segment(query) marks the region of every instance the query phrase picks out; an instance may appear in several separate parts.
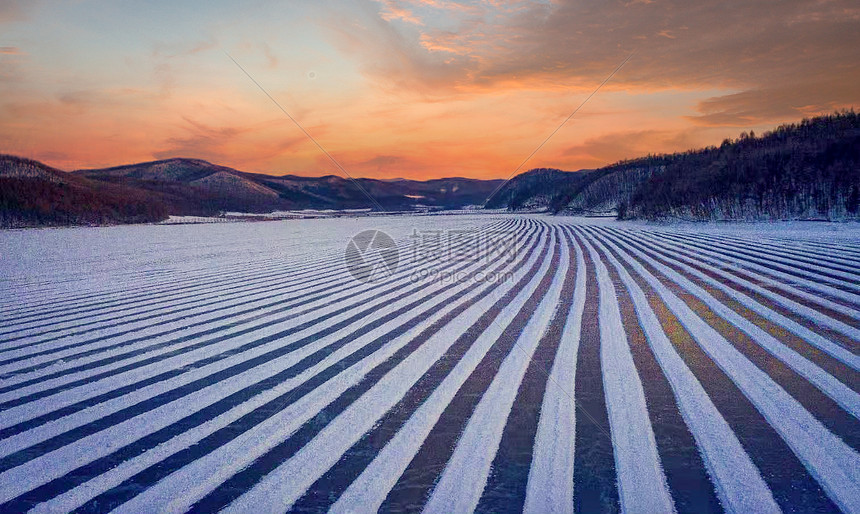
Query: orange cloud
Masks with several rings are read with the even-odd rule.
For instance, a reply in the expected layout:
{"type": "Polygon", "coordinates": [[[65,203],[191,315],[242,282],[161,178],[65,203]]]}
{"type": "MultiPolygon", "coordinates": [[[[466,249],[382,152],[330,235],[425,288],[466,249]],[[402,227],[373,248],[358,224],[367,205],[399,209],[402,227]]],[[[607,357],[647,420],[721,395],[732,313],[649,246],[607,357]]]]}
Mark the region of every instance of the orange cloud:
{"type": "MultiPolygon", "coordinates": [[[[0,151],[44,159],[60,168],[96,167],[175,156],[202,158],[247,171],[320,175],[338,170],[221,51],[228,50],[268,92],[355,176],[419,178],[450,176],[505,177],[634,49],[637,55],[524,167],[553,166],[568,169],[588,168],[651,152],[666,152],[719,142],[744,130],[769,128],[781,122],[860,103],[860,61],[860,10],[848,0],[821,2],[786,0],[779,7],[737,0],[706,4],[676,0],[585,3],[571,0],[454,2],[442,0],[351,0],[342,2],[286,3],[260,10],[222,5],[170,5],[180,12],[123,14],[123,23],[93,27],[89,10],[101,0],[44,9],[38,3],[1,2],[0,23],[5,23],[0,51],[0,151]],[[97,46],[80,34],[97,34],[110,43],[97,46]],[[182,16],[182,9],[193,9],[196,16],[182,16]]],[[[118,16],[106,1],[101,22],[118,16]]]]}
{"type": "Polygon", "coordinates": [[[384,7],[380,14],[381,18],[386,21],[398,20],[418,25],[423,25],[423,22],[411,11],[401,6],[397,0],[379,0],[384,7]]]}

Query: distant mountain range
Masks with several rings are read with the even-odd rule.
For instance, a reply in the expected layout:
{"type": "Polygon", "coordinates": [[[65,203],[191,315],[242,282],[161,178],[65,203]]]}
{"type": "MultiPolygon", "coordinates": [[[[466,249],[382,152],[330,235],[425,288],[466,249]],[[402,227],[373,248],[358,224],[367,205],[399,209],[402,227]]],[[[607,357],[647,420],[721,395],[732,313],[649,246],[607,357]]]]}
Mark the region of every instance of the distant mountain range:
{"type": "Polygon", "coordinates": [[[0,227],[149,222],[162,220],[171,215],[213,216],[225,211],[264,213],[276,210],[381,208],[385,210],[410,210],[420,208],[452,209],[481,203],[504,181],[453,178],[424,181],[359,179],[355,181],[337,176],[305,177],[291,175],[277,176],[244,172],[196,159],[172,159],[107,168],[64,172],[32,160],[0,154],[0,227]]]}
{"type": "Polygon", "coordinates": [[[323,209],[345,210],[365,208],[402,211],[423,208],[450,209],[486,203],[483,207],[561,213],[611,215],[623,218],[709,220],[860,219],[860,117],[852,111],[805,120],[797,124],[784,125],[760,137],[745,133],[716,147],[624,161],[603,168],[572,172],[543,168],[522,173],[510,181],[451,178],[426,181],[359,179],[355,182],[338,176],[311,177],[277,176],[244,172],[196,159],[172,159],[100,169],[64,172],[29,159],[0,154],[0,227],[149,222],[166,219],[170,215],[212,216],[222,212],[266,213],[276,210],[323,209]]]}
{"type": "Polygon", "coordinates": [[[752,133],[744,133],[735,140],[726,139],[720,146],[666,155],[656,155],[617,163],[600,169],[569,172],[551,169],[532,170],[517,176],[509,182],[487,203],[487,207],[508,207],[512,209],[543,210],[557,213],[617,215],[622,218],[664,220],[775,220],[796,219],[843,220],[860,218],[860,116],[851,111],[804,120],[800,123],[784,125],[759,137],[752,133]]]}

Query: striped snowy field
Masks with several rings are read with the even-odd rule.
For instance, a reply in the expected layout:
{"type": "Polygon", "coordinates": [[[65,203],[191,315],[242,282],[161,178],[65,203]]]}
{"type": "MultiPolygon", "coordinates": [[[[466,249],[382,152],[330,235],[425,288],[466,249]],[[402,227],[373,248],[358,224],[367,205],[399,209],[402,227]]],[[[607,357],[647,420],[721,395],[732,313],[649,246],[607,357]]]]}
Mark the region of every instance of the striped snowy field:
{"type": "Polygon", "coordinates": [[[238,512],[333,511],[520,512],[763,512],[860,511],[860,228],[851,226],[664,226],[539,216],[465,215],[306,220],[258,223],[6,231],[0,237],[0,511],[238,512]],[[350,238],[364,230],[382,230],[397,247],[358,255],[346,251],[350,238]],[[389,264],[371,282],[358,281],[352,272],[373,257],[389,264]]]}

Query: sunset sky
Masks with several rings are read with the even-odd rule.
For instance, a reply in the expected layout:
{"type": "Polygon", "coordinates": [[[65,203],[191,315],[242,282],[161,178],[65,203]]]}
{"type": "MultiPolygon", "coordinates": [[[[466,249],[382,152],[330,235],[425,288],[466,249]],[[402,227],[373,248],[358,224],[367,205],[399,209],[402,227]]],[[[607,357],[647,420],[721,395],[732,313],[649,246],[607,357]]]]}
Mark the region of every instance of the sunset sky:
{"type": "Polygon", "coordinates": [[[632,52],[636,55],[523,167],[593,168],[625,158],[715,144],[751,128],[757,132],[807,116],[860,105],[860,3],[854,1],[786,1],[592,0],[447,2],[441,0],[237,1],[0,0],[0,152],[33,158],[67,170],[177,157],[200,158],[246,171],[280,174],[324,175],[340,172],[228,58],[232,56],[354,176],[422,178],[453,176],[504,178],[632,52]]]}

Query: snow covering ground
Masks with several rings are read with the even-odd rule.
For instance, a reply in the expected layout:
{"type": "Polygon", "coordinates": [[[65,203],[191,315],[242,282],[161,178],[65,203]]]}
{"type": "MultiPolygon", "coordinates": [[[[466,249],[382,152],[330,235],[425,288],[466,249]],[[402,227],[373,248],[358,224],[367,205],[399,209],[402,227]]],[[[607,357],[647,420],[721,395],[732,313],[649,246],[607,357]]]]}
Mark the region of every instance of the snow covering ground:
{"type": "Polygon", "coordinates": [[[495,511],[562,512],[606,510],[642,511],[860,511],[860,224],[815,222],[654,224],[606,219],[460,211],[440,215],[328,217],[244,223],[174,220],[176,224],[1,231],[0,247],[0,511],[237,512],[423,510],[430,512],[495,511]],[[346,251],[353,235],[381,230],[396,242],[396,251],[358,240],[359,253],[346,251]],[[355,266],[389,264],[369,282],[356,279],[355,266]]]}

